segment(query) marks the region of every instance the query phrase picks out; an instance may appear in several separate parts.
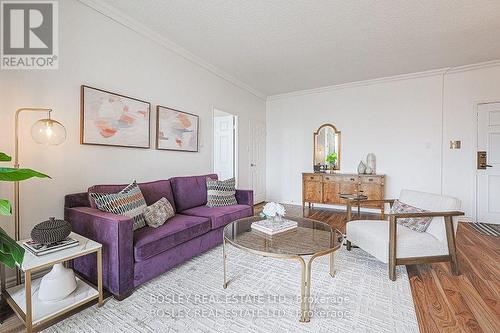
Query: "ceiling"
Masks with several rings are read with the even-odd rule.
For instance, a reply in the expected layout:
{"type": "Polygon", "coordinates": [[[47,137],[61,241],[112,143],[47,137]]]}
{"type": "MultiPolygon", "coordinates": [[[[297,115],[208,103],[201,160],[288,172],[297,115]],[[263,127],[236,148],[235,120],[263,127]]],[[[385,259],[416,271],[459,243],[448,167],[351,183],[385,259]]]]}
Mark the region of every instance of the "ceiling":
{"type": "Polygon", "coordinates": [[[288,92],[363,80],[500,59],[500,0],[366,0],[362,1],[342,0],[168,0],[100,0],[189,52],[268,96],[288,92]]]}

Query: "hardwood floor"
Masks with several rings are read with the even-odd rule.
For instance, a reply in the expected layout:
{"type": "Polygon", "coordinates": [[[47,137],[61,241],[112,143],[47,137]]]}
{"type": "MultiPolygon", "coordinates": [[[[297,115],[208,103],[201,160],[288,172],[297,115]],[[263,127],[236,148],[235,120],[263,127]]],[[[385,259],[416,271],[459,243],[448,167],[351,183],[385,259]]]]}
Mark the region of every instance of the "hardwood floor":
{"type": "MultiPolygon", "coordinates": [[[[500,238],[481,235],[464,223],[459,223],[456,240],[458,252],[458,258],[461,276],[453,276],[448,263],[438,263],[422,265],[406,265],[408,272],[415,306],[421,333],[450,332],[483,332],[487,333],[500,332],[500,238]]],[[[305,210],[304,216],[327,223],[344,233],[347,220],[345,212],[331,209],[314,208],[305,210]]],[[[302,216],[302,206],[286,205],[287,214],[302,216]]],[[[362,214],[362,219],[378,219],[379,215],[371,214],[362,214]]]]}
{"type": "MultiPolygon", "coordinates": [[[[478,233],[464,223],[460,223],[457,234],[458,257],[461,276],[452,276],[449,263],[438,263],[427,265],[411,265],[407,266],[413,297],[421,333],[450,332],[483,332],[487,333],[500,332],[500,238],[482,235],[478,233]]],[[[306,209],[304,216],[327,223],[345,233],[346,216],[345,212],[331,209],[319,209],[315,208],[311,210],[306,209]]],[[[23,326],[18,318],[12,315],[0,328],[0,332],[23,332],[23,326]]],[[[286,205],[287,214],[298,216],[302,216],[303,212],[300,206],[286,205]]],[[[362,218],[367,219],[378,219],[377,215],[363,213],[362,218]]],[[[256,214],[261,211],[263,205],[257,205],[256,214]]]]}

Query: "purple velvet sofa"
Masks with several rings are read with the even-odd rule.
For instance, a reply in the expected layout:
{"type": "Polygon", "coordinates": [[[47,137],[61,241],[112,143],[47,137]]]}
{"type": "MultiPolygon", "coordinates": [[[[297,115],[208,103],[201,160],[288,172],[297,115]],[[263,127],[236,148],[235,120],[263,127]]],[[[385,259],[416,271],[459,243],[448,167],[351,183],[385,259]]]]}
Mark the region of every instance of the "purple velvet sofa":
{"type": "MultiPolygon", "coordinates": [[[[253,191],[237,190],[236,195],[238,205],[222,207],[206,207],[207,198],[206,177],[216,179],[217,175],[211,174],[202,176],[180,177],[138,184],[149,206],[163,197],[167,198],[174,208],[176,215],[163,225],[157,228],[146,227],[133,231],[133,220],[125,216],[104,212],[95,208],[95,204],[89,200],[88,192],[117,193],[127,185],[98,185],[90,187],[87,192],[65,195],[65,219],[71,223],[73,231],[98,242],[103,245],[103,286],[118,299],[122,299],[131,294],[134,288],[148,281],[175,266],[222,243],[222,235],[223,227],[234,220],[253,215],[253,191]]],[[[73,265],[74,269],[90,281],[96,281],[96,255],[88,255],[74,260],[73,265]]]]}

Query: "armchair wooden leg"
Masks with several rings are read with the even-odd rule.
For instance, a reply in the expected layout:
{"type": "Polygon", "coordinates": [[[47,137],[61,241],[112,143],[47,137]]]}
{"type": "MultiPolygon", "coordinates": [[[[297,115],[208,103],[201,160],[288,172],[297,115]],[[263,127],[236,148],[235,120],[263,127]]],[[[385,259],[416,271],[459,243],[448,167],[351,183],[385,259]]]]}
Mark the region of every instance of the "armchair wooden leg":
{"type": "Polygon", "coordinates": [[[451,258],[450,264],[452,273],[454,275],[459,275],[459,268],[458,264],[456,247],[455,236],[453,225],[452,217],[451,216],[447,216],[446,218],[445,216],[445,225],[447,238],[448,248],[449,254],[451,258]]]}
{"type": "Polygon", "coordinates": [[[396,256],[397,258],[396,250],[397,246],[396,229],[396,218],[392,215],[389,222],[389,276],[390,280],[395,281],[396,279],[396,256]]]}
{"type": "Polygon", "coordinates": [[[347,251],[351,251],[352,245],[350,241],[348,239],[346,242],[346,247],[347,251]]]}

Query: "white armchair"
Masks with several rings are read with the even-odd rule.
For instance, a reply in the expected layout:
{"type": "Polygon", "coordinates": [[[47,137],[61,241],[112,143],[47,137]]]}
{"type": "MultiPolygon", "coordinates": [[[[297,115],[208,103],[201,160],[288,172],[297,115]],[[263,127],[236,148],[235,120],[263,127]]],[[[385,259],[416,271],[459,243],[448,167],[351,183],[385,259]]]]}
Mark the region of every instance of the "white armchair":
{"type": "MultiPolygon", "coordinates": [[[[347,205],[349,221],[346,226],[347,249],[351,251],[351,244],[354,244],[383,262],[389,264],[389,277],[393,282],[396,278],[395,269],[396,265],[418,264],[435,262],[450,261],[453,274],[459,275],[455,241],[455,236],[458,225],[457,217],[465,214],[459,211],[461,203],[457,198],[422,192],[402,189],[399,200],[409,205],[429,211],[421,213],[388,214],[389,220],[385,220],[382,211],[382,220],[359,220],[351,221],[353,201],[348,201],[347,205]],[[425,232],[417,232],[396,223],[398,218],[408,218],[411,217],[434,217],[425,232]]],[[[388,203],[392,206],[393,200],[367,200],[371,203],[388,203]]]]}

